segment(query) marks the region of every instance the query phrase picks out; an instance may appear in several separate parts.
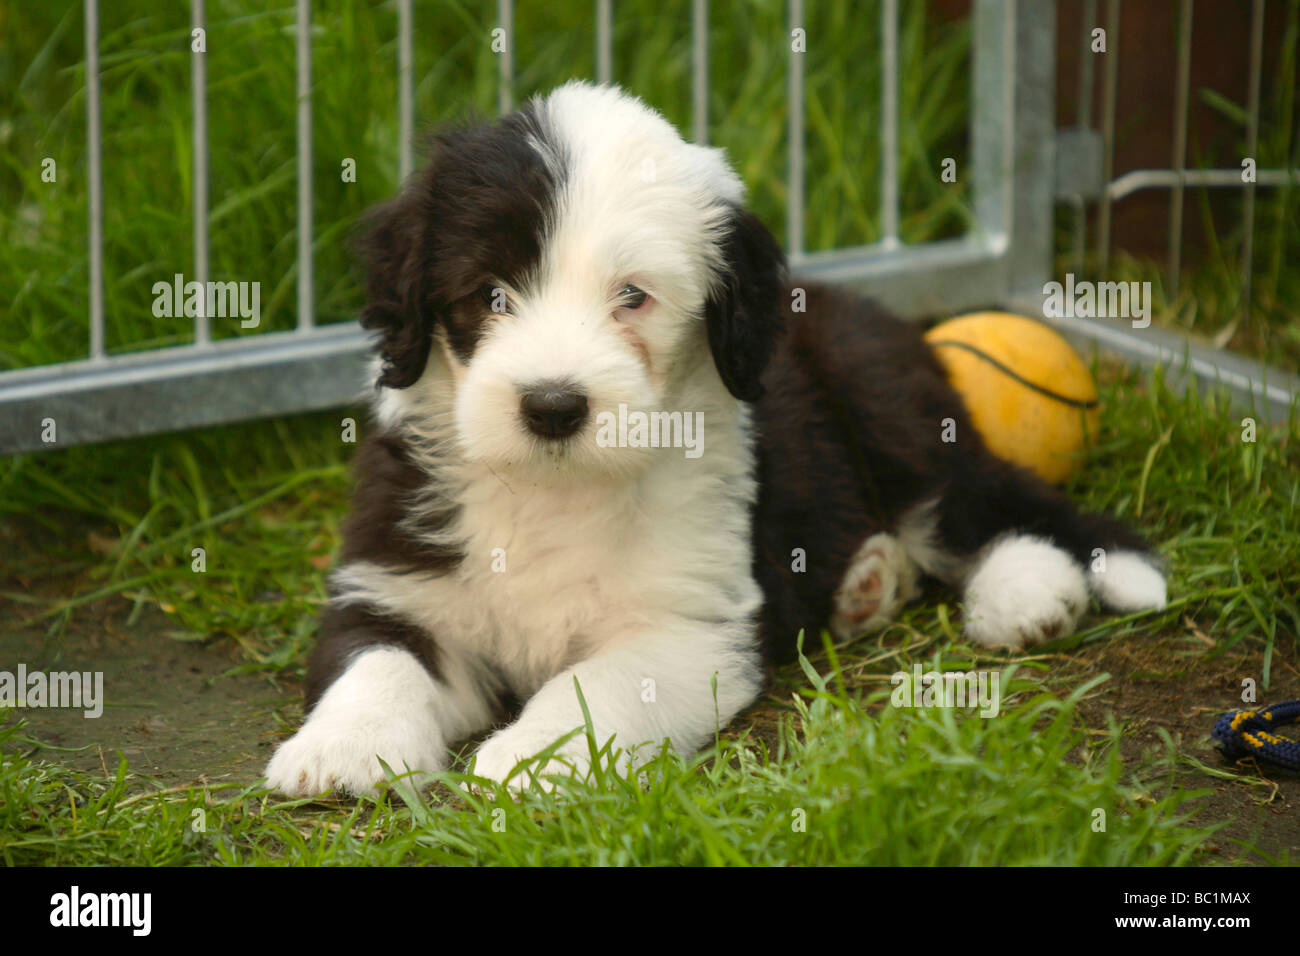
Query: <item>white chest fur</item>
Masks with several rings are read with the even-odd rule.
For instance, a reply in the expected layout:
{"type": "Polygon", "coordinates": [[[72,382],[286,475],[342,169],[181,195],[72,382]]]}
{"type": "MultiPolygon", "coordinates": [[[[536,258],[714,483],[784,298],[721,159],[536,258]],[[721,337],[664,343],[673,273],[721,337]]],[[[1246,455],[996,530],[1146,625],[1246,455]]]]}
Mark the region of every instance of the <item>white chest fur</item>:
{"type": "Polygon", "coordinates": [[[392,572],[375,563],[355,562],[335,572],[336,601],[372,603],[424,626],[444,649],[489,661],[524,698],[558,672],[602,646],[683,620],[731,623],[751,621],[762,599],[751,573],[750,511],[756,493],[748,412],[742,405],[698,402],[705,412],[706,453],[690,459],[678,448],[657,448],[649,465],[634,476],[566,481],[562,473],[542,479],[500,474],[484,467],[458,466],[447,484],[457,506],[454,522],[437,535],[437,542],[464,555],[456,569],[447,575],[392,572]]]}

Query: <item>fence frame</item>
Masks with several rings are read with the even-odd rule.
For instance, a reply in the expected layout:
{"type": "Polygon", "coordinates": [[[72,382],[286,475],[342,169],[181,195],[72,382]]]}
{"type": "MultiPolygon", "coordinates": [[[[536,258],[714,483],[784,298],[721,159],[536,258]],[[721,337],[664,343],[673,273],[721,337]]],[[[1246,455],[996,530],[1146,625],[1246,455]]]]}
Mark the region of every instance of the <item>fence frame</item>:
{"type": "MultiPolygon", "coordinates": [[[[1213,179],[1234,171],[1187,171],[1175,153],[1175,169],[1131,172],[1112,180],[1116,49],[1106,61],[1104,144],[1105,168],[1091,177],[1103,186],[1099,195],[1063,188],[1055,121],[1055,3],[1041,0],[973,0],[971,162],[974,227],[961,238],[906,245],[898,236],[897,0],[882,0],[882,240],[869,245],[812,253],[804,251],[803,54],[790,50],[788,252],[795,275],[858,287],[905,316],[945,313],[977,306],[1000,306],[1041,314],[1043,285],[1051,276],[1054,202],[1100,199],[1099,248],[1109,250],[1109,204],[1138,189],[1153,186],[1219,185],[1213,179]]],[[[339,407],[359,399],[367,386],[369,339],[355,322],[317,326],[314,321],[311,240],[311,83],[310,0],[297,0],[298,318],[296,330],[213,341],[206,316],[196,318],[194,344],[108,356],[104,339],[102,190],[97,0],[85,0],[90,250],[90,337],[88,359],[0,372],[0,455],[339,407]],[[58,442],[43,441],[44,424],[54,420],[58,442]]],[[[1226,385],[1244,402],[1259,403],[1266,418],[1284,416],[1300,390],[1300,380],[1219,350],[1193,348],[1177,336],[1151,327],[1138,334],[1118,322],[1048,319],[1073,337],[1146,366],[1164,364],[1173,374],[1226,385]]],[[[203,53],[193,53],[195,279],[208,279],[206,76],[203,53]]],[[[413,76],[411,0],[397,0],[401,175],[412,170],[413,76]]],[[[692,0],[692,89],[695,140],[707,140],[708,60],[707,0],[692,0]]],[[[513,0],[498,0],[498,25],[506,31],[507,49],[500,57],[499,106],[508,111],[513,101],[513,0]]],[[[597,79],[612,77],[612,0],[595,0],[597,79]]],[[[1257,129],[1261,0],[1253,0],[1251,129],[1257,129]]],[[[1298,182],[1295,170],[1259,171],[1259,185],[1298,182]]],[[[1110,43],[1117,44],[1120,0],[1109,0],[1110,43]]],[[[1185,131],[1187,70],[1179,69],[1180,128],[1185,131]]],[[[803,25],[803,0],[788,0],[791,29],[803,25]]],[[[205,27],[204,1],[192,0],[192,24],[205,27]]],[[[1182,250],[1171,243],[1171,270],[1176,272],[1182,250]]],[[[1190,0],[1185,0],[1184,34],[1190,38],[1190,0]]],[[[1088,0],[1084,26],[1095,16],[1095,0],[1088,0]]],[[[1253,187],[1246,207],[1253,226],[1253,187]]],[[[1090,134],[1085,113],[1077,133],[1090,134]]]]}

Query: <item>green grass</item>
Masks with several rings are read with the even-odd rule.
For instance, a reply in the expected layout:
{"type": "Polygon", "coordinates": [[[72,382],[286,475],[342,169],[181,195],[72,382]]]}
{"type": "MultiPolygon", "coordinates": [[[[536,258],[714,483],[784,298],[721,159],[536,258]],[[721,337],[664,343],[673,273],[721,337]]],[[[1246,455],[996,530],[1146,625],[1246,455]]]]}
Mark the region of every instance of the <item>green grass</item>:
{"type": "MultiPolygon", "coordinates": [[[[1140,527],[1168,560],[1174,577],[1169,606],[1160,622],[1171,626],[1187,613],[1202,622],[1225,650],[1246,639],[1265,642],[1264,687],[1269,683],[1268,661],[1280,633],[1300,634],[1300,608],[1295,595],[1296,569],[1300,566],[1300,420],[1294,407],[1288,423],[1268,430],[1253,413],[1232,410],[1222,393],[1173,392],[1158,375],[1152,385],[1132,391],[1120,386],[1106,398],[1108,425],[1088,464],[1069,488],[1084,507],[1121,516],[1140,527]],[[1254,441],[1245,441],[1247,417],[1257,424],[1254,441]]],[[[1094,637],[1119,637],[1132,633],[1122,619],[1105,622],[1071,639],[1074,643],[1094,637]]]]}
{"type": "Polygon", "coordinates": [[[1094,748],[1082,764],[1071,758],[1084,737],[1075,724],[1073,704],[1091,688],[1082,686],[1063,702],[1037,693],[1032,682],[1009,682],[1014,708],[994,721],[954,717],[950,710],[909,711],[859,702],[806,667],[813,689],[797,699],[775,754],[743,738],[725,740],[688,763],[673,755],[660,756],[632,777],[601,769],[584,778],[558,778],[554,793],[535,786],[517,800],[492,788],[472,794],[459,785],[477,778],[446,772],[430,800],[400,777],[376,799],[336,808],[278,799],[257,788],[189,788],[128,798],[125,761],[111,779],[94,780],[28,761],[15,753],[19,730],[0,731],[0,859],[7,864],[183,864],[808,865],[1175,865],[1191,861],[1212,830],[1187,823],[1189,792],[1154,797],[1139,778],[1125,770],[1112,745],[1094,748]]]}

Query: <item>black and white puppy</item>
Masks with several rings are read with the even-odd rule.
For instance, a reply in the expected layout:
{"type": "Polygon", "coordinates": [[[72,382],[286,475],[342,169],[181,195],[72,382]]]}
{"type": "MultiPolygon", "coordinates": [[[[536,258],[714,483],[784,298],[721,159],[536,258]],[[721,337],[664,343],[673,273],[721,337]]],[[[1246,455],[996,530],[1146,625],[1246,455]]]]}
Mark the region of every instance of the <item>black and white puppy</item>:
{"type": "MultiPolygon", "coordinates": [[[[573,82],[494,123],[449,131],[435,139],[430,165],[373,216],[364,244],[369,296],[362,323],[379,334],[375,417],[356,461],[358,483],[307,684],[308,721],[269,761],[268,782],[288,794],[369,790],[384,778],[378,757],[399,772],[445,769],[452,743],[498,725],[477,751],[477,774],[518,784],[518,764],[584,723],[574,681],[580,685],[598,738],[636,759],[666,741],[689,754],[759,695],[766,662],[791,658],[799,630],[848,638],[888,623],[927,573],[962,591],[967,637],[981,645],[1019,647],[1070,634],[1094,593],[1106,607],[1126,611],[1164,606],[1165,579],[1139,537],[1107,518],[1080,514],[1063,495],[988,453],[917,330],[845,291],[787,282],[781,249],[743,205],[743,186],[721,151],[686,143],[658,113],[618,90],[573,82]],[[957,442],[942,441],[944,418],[956,422],[957,442]],[[1105,550],[1105,572],[1092,571],[1094,549],[1105,550]],[[524,705],[512,723],[503,723],[510,700],[524,705]]],[[[561,762],[586,763],[589,747],[581,734],[558,752],[561,762]]]]}

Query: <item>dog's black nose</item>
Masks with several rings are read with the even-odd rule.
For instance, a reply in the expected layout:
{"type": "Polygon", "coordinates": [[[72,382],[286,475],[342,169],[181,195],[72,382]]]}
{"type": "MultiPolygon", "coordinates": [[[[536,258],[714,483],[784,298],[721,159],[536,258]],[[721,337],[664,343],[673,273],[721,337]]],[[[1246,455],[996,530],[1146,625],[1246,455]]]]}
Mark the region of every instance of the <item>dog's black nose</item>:
{"type": "Polygon", "coordinates": [[[540,385],[525,392],[521,399],[521,412],[528,429],[542,438],[556,440],[566,438],[578,431],[586,421],[588,414],[588,403],[586,395],[565,385],[540,385]]]}

